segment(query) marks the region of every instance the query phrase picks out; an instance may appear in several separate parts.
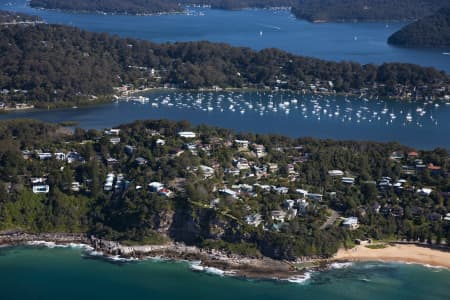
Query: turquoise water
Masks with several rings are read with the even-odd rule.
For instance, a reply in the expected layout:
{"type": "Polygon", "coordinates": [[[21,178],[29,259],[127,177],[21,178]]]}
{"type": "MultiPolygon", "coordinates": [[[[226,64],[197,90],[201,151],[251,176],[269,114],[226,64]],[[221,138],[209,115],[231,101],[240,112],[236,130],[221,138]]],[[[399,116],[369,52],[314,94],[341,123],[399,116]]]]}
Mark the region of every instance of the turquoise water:
{"type": "Polygon", "coordinates": [[[450,56],[441,54],[445,52],[450,52],[450,49],[407,49],[389,46],[386,38],[406,24],[401,22],[391,23],[378,22],[366,23],[337,23],[314,24],[301,20],[296,19],[287,11],[254,10],[230,11],[203,9],[195,9],[193,15],[130,16],[64,13],[64,12],[33,9],[27,6],[25,0],[0,0],[0,9],[4,9],[38,15],[48,22],[75,26],[92,31],[105,32],[159,42],[192,41],[204,40],[227,43],[238,46],[243,46],[259,49],[276,47],[296,54],[337,61],[350,60],[362,63],[405,62],[434,67],[450,72],[450,56]],[[198,17],[199,12],[204,15],[198,17]]]}
{"type": "Polygon", "coordinates": [[[359,263],[347,268],[313,273],[311,279],[302,284],[267,281],[252,281],[191,272],[187,263],[145,261],[141,262],[116,264],[102,260],[86,258],[80,250],[67,248],[35,248],[18,247],[0,249],[0,284],[2,300],[41,299],[162,299],[193,299],[197,300],[224,299],[262,300],[275,299],[279,300],[288,299],[358,299],[362,300],[369,299],[450,299],[450,272],[446,270],[429,268],[413,265],[373,263],[359,263]]]}

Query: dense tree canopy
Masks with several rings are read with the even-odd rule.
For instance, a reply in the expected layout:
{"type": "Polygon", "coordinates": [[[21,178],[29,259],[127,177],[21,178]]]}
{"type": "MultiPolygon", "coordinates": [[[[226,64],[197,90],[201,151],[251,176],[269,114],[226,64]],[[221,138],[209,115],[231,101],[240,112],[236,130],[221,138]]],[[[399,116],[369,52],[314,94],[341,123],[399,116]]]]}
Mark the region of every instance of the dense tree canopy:
{"type": "Polygon", "coordinates": [[[389,0],[299,0],[292,10],[293,14],[298,18],[305,19],[314,22],[353,21],[393,20],[414,20],[428,15],[435,12],[444,5],[450,3],[448,0],[397,0],[393,1],[389,0]]]}
{"type": "Polygon", "coordinates": [[[437,13],[414,22],[406,26],[389,37],[388,41],[390,44],[407,47],[432,48],[442,48],[450,46],[450,6],[440,9],[437,13]]]}
{"type": "Polygon", "coordinates": [[[75,101],[95,96],[107,96],[112,94],[113,87],[128,84],[139,86],[161,86],[168,84],[175,87],[188,89],[209,88],[214,86],[239,88],[246,87],[277,87],[297,90],[308,88],[308,84],[312,84],[333,82],[333,88],[338,92],[348,92],[353,89],[370,88],[377,86],[376,93],[383,95],[395,95],[399,85],[407,86],[413,89],[424,86],[431,91],[435,87],[448,86],[449,76],[432,68],[426,68],[411,64],[389,63],[378,66],[372,65],[362,65],[351,62],[331,62],[318,59],[298,56],[276,49],[267,49],[260,51],[207,42],[194,42],[167,44],[157,44],[141,40],[121,38],[103,33],[93,33],[66,26],[41,24],[34,26],[9,26],[0,29],[0,101],[27,101],[37,103],[49,102],[75,101]]]}
{"type": "Polygon", "coordinates": [[[291,259],[301,256],[331,256],[341,245],[351,245],[354,238],[403,239],[441,244],[449,234],[450,224],[442,218],[450,211],[450,161],[448,151],[439,148],[432,151],[418,151],[412,155],[412,149],[394,143],[386,144],[370,142],[319,140],[309,138],[295,139],[277,135],[263,135],[248,133],[238,133],[225,129],[203,126],[193,127],[187,122],[153,121],[139,121],[118,127],[120,143],[111,143],[112,136],[99,131],[76,129],[73,133],[58,126],[27,120],[0,121],[0,230],[15,229],[32,232],[74,232],[89,233],[101,238],[139,243],[161,243],[167,238],[202,247],[217,248],[249,255],[264,255],[279,259],[291,259]],[[298,187],[324,195],[322,200],[307,199],[308,207],[283,223],[271,218],[272,212],[286,210],[287,199],[299,199],[298,187]],[[276,163],[279,167],[260,177],[254,174],[253,169],[243,170],[236,176],[226,175],[226,170],[233,166],[232,159],[244,157],[254,166],[258,168],[276,163]],[[348,230],[337,220],[324,227],[331,209],[344,216],[357,216],[361,226],[356,230],[348,230]],[[233,145],[234,139],[247,139],[250,145],[263,144],[268,154],[258,158],[249,150],[243,151],[233,145]],[[238,199],[223,195],[218,191],[225,186],[231,187],[242,184],[255,187],[253,192],[240,192],[238,199]],[[78,152],[78,158],[70,162],[57,158],[39,159],[38,154],[43,151],[54,153],[78,152]],[[181,130],[191,130],[200,136],[192,142],[198,148],[195,153],[186,149],[186,141],[176,134],[181,130]],[[166,197],[148,188],[148,183],[158,181],[173,190],[173,196],[166,197]],[[329,170],[339,169],[356,179],[354,184],[344,184],[341,179],[329,175],[329,170]],[[284,185],[289,190],[285,195],[258,187],[254,183],[276,186],[284,185]],[[32,193],[32,187],[37,180],[49,186],[49,193],[32,193]],[[424,164],[433,164],[434,170],[421,167],[406,173],[404,166],[414,166],[418,158],[424,164]],[[393,181],[402,180],[404,186],[382,186],[377,183],[387,177],[393,181]],[[103,189],[103,185],[108,173],[116,175],[112,190],[103,189]],[[199,169],[200,165],[214,166],[214,174],[207,178],[199,169]],[[262,222],[258,225],[247,224],[247,217],[259,213],[262,222]],[[432,194],[421,194],[416,191],[423,187],[431,187],[432,194]],[[145,164],[137,164],[137,158],[145,158],[145,164]],[[155,143],[159,139],[164,139],[165,145],[155,143]],[[293,166],[293,171],[287,171],[287,164],[293,166]],[[73,182],[78,183],[78,189],[73,189],[73,182]],[[108,158],[115,158],[115,163],[111,164],[108,158]],[[390,158],[395,150],[397,159],[390,158]]]}

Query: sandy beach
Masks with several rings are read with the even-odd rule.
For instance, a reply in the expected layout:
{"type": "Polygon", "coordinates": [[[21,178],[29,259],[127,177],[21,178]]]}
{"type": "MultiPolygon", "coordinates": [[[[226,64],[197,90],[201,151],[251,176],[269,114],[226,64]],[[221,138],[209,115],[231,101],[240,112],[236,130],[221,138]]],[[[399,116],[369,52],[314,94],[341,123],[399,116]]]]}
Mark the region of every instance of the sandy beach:
{"type": "Polygon", "coordinates": [[[411,244],[392,244],[380,249],[370,249],[363,245],[357,246],[351,249],[343,249],[339,250],[332,260],[339,261],[373,261],[396,262],[414,263],[439,267],[445,267],[450,269],[450,251],[432,249],[426,246],[415,245],[411,244]]]}

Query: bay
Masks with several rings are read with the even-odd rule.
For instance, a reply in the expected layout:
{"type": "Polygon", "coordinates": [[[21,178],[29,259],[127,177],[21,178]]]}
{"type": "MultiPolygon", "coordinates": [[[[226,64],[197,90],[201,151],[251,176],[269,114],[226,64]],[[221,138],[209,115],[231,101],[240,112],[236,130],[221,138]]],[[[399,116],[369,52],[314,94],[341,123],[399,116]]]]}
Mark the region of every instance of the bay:
{"type": "Polygon", "coordinates": [[[129,263],[112,263],[97,259],[90,259],[78,249],[64,248],[44,248],[17,247],[0,249],[0,284],[2,291],[1,300],[44,299],[166,299],[197,299],[229,299],[262,300],[275,299],[279,300],[290,299],[359,299],[363,300],[380,299],[450,299],[450,287],[448,283],[450,272],[444,269],[433,269],[415,265],[387,263],[356,263],[349,267],[312,273],[310,279],[300,284],[270,281],[253,281],[192,272],[187,262],[164,262],[148,261],[129,263]]]}
{"type": "Polygon", "coordinates": [[[396,141],[400,143],[421,149],[432,149],[438,147],[450,148],[450,139],[448,135],[450,131],[450,106],[443,102],[435,103],[428,103],[397,101],[367,100],[356,98],[348,99],[342,96],[313,96],[287,92],[269,93],[245,92],[214,92],[196,93],[169,91],[159,91],[145,94],[148,100],[141,103],[135,101],[112,103],[87,107],[46,110],[18,111],[0,115],[0,120],[23,118],[28,118],[57,123],[68,121],[78,122],[76,126],[87,129],[102,129],[137,120],[154,119],[187,120],[194,124],[205,124],[245,131],[260,133],[272,133],[286,135],[293,137],[310,137],[355,140],[371,140],[383,142],[396,141]]]}
{"type": "Polygon", "coordinates": [[[0,8],[13,11],[26,13],[40,16],[49,23],[64,24],[98,32],[106,32],[126,37],[132,37],[159,42],[194,41],[204,40],[228,43],[232,45],[250,47],[257,50],[267,48],[279,48],[300,55],[315,57],[328,60],[339,61],[354,61],[362,63],[371,63],[398,62],[413,63],[425,66],[432,66],[450,73],[450,56],[442,54],[450,49],[408,49],[391,46],[387,44],[387,38],[407,23],[401,22],[390,23],[382,22],[358,23],[332,23],[316,24],[294,18],[288,10],[275,11],[271,10],[258,10],[250,9],[239,11],[229,11],[197,8],[191,10],[192,14],[181,14],[146,16],[107,15],[80,13],[69,13],[58,11],[35,9],[28,7],[25,0],[0,0],[0,8]]]}

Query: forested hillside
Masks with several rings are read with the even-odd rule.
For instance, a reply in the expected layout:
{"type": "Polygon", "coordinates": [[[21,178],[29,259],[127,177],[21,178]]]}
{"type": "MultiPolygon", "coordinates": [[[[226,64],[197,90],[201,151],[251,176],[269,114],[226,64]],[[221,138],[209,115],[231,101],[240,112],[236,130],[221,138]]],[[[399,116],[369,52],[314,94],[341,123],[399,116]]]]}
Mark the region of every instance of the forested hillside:
{"type": "Polygon", "coordinates": [[[296,90],[309,89],[309,84],[323,84],[329,88],[329,82],[333,83],[333,90],[339,92],[349,92],[363,88],[371,89],[374,94],[392,96],[411,91],[411,95],[420,97],[434,92],[436,87],[446,87],[450,81],[448,75],[431,68],[427,68],[409,64],[389,63],[378,66],[346,62],[337,63],[293,55],[277,49],[268,49],[256,52],[248,48],[232,47],[228,45],[206,42],[194,42],[167,44],[157,44],[145,41],[121,38],[105,34],[87,32],[75,28],[57,25],[38,25],[34,26],[8,26],[0,29],[0,99],[4,101],[21,101],[38,103],[47,102],[76,101],[95,96],[111,96],[114,87],[129,84],[146,87],[160,87],[164,85],[187,89],[210,88],[214,86],[239,88],[248,87],[286,88],[296,90]]]}
{"type": "Polygon", "coordinates": [[[450,6],[440,9],[437,13],[414,22],[406,26],[389,37],[388,41],[390,44],[407,47],[430,48],[441,48],[450,46],[450,6]]]}
{"type": "Polygon", "coordinates": [[[179,12],[183,11],[186,5],[206,5],[218,9],[233,10],[247,8],[258,8],[291,7],[294,15],[299,18],[315,22],[320,21],[360,21],[383,20],[412,20],[426,16],[433,13],[446,4],[449,0],[399,0],[395,1],[383,0],[164,0],[98,0],[94,1],[88,0],[76,0],[72,1],[58,0],[31,0],[29,4],[33,7],[74,11],[98,12],[126,14],[145,14],[179,12]]]}
{"type": "Polygon", "coordinates": [[[299,0],[297,5],[292,8],[292,12],[297,18],[304,19],[313,22],[358,21],[399,20],[414,20],[429,15],[433,13],[446,4],[450,4],[450,0],[397,0],[393,1],[389,0],[299,0]]]}
{"type": "Polygon", "coordinates": [[[0,24],[10,23],[25,22],[32,21],[30,22],[36,21],[40,21],[41,19],[40,18],[36,16],[32,16],[25,14],[17,13],[13,12],[3,11],[0,10],[0,24]]]}
{"type": "Polygon", "coordinates": [[[166,12],[181,12],[182,8],[178,5],[177,1],[153,0],[98,0],[94,1],[88,0],[73,0],[69,1],[63,0],[30,0],[30,6],[48,9],[56,9],[72,11],[93,12],[99,12],[121,14],[150,14],[166,12]]]}
{"type": "Polygon", "coordinates": [[[216,248],[253,256],[263,255],[279,259],[292,259],[302,256],[330,256],[342,245],[352,245],[354,238],[397,239],[435,243],[450,242],[450,225],[443,218],[450,210],[449,154],[446,150],[416,151],[397,144],[288,138],[283,136],[236,133],[230,130],[205,126],[193,127],[185,122],[155,121],[140,121],[106,131],[76,129],[74,133],[55,125],[44,124],[36,121],[16,120],[0,123],[0,230],[18,230],[30,232],[82,232],[111,240],[138,243],[161,243],[168,239],[208,248],[216,248]],[[329,219],[333,211],[343,218],[351,217],[358,218],[355,226],[347,227],[341,218],[329,219]],[[182,138],[180,131],[192,131],[194,136],[182,138]]]}

